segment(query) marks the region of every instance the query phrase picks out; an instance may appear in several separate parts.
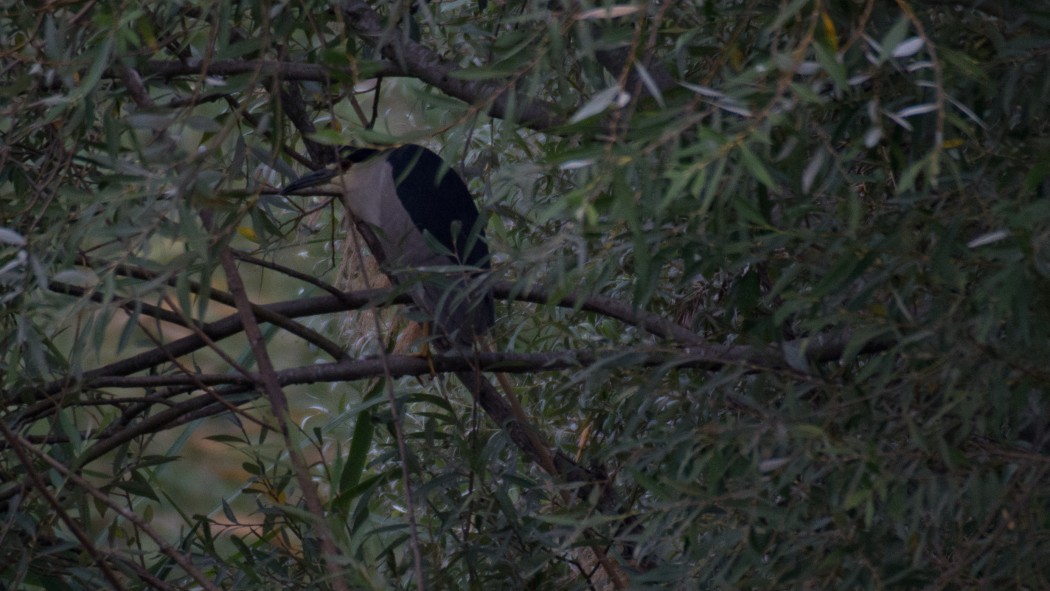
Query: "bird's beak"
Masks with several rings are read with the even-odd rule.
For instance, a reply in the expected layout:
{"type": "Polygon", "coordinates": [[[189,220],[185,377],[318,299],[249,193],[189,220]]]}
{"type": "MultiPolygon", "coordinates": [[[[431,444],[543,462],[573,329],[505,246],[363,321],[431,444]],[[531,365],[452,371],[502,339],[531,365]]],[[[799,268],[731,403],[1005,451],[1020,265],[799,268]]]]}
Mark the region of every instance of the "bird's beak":
{"type": "Polygon", "coordinates": [[[337,193],[338,189],[329,182],[336,176],[336,172],[333,167],[327,167],[322,169],[311,172],[293,181],[284,187],[281,191],[281,195],[301,194],[306,195],[321,195],[333,193],[337,193]],[[315,189],[314,191],[304,192],[305,189],[315,189]]]}

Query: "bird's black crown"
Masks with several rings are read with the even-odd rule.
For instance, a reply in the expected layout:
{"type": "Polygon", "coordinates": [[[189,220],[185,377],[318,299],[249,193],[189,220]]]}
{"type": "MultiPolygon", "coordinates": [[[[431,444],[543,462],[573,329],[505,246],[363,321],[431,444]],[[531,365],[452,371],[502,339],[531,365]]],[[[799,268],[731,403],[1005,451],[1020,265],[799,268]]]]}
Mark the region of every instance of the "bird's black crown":
{"type": "Polygon", "coordinates": [[[345,145],[338,148],[339,160],[344,166],[355,163],[360,163],[374,156],[380,152],[377,149],[345,145]]]}

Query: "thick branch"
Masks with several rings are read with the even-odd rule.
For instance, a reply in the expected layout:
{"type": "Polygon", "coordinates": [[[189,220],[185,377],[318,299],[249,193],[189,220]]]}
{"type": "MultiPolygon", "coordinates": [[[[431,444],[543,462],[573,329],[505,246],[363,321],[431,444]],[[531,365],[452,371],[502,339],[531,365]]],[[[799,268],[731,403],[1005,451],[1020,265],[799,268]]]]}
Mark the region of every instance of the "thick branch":
{"type": "MultiPolygon", "coordinates": [[[[428,360],[412,355],[389,355],[384,358],[350,360],[292,368],[273,372],[272,376],[280,387],[299,384],[352,381],[380,376],[398,377],[428,375],[435,371],[467,376],[472,381],[476,371],[515,373],[530,373],[589,367],[600,363],[620,367],[630,366],[714,370],[734,365],[750,370],[792,371],[775,348],[719,345],[676,350],[604,351],[570,351],[524,354],[520,353],[436,354],[428,360]]],[[[104,435],[81,459],[86,462],[98,457],[136,436],[172,427],[191,414],[196,418],[225,411],[230,401],[219,400],[212,393],[181,402],[134,424],[104,435]],[[214,405],[215,411],[203,412],[214,405]]],[[[224,397],[252,388],[255,378],[237,373],[196,375],[100,376],[85,380],[85,386],[99,388],[174,388],[190,390],[206,386],[228,386],[221,392],[224,397]]],[[[849,342],[848,334],[837,337],[802,339],[784,344],[783,349],[793,349],[805,362],[814,363],[839,359],[849,342]]],[[[495,422],[507,428],[514,442],[533,457],[527,426],[516,424],[511,408],[497,395],[482,392],[478,399],[495,422]]],[[[893,344],[887,339],[877,339],[868,342],[859,352],[872,354],[893,344]]],[[[560,472],[580,469],[573,462],[563,464],[560,472]]],[[[156,404],[167,404],[167,396],[158,396],[156,404]]],[[[576,475],[567,478],[578,482],[583,477],[576,475]]]]}
{"type": "Polygon", "coordinates": [[[303,142],[309,154],[313,164],[312,168],[316,168],[336,161],[337,156],[335,147],[322,144],[312,139],[312,135],[316,130],[312,120],[305,106],[300,85],[295,82],[290,82],[282,86],[279,94],[283,112],[301,133],[303,142]]]}
{"type": "MultiPolygon", "coordinates": [[[[337,359],[343,357],[345,353],[341,347],[316,331],[268,308],[255,304],[251,304],[253,313],[260,321],[270,323],[304,339],[337,359]]],[[[133,299],[120,300],[117,305],[129,315],[133,317],[136,313],[179,326],[200,330],[208,336],[208,326],[195,319],[188,319],[181,314],[133,299]]],[[[101,293],[78,286],[52,281],[48,288],[55,292],[90,299],[102,305],[106,302],[105,296],[101,293]]],[[[219,290],[214,290],[209,293],[211,299],[227,305],[233,305],[232,301],[228,301],[229,295],[219,290]]]]}
{"type": "MultiPolygon", "coordinates": [[[[141,68],[142,75],[169,78],[179,76],[229,76],[249,73],[277,77],[283,80],[308,81],[323,83],[331,83],[334,74],[344,76],[351,80],[356,73],[349,67],[337,68],[315,64],[260,59],[254,60],[244,60],[232,59],[207,62],[198,59],[187,62],[177,61],[149,60],[141,68]]],[[[391,62],[377,62],[374,69],[368,71],[369,76],[395,77],[405,74],[391,62]]]]}
{"type": "MultiPolygon", "coordinates": [[[[614,363],[615,367],[666,367],[714,370],[733,365],[749,369],[792,371],[776,347],[710,345],[680,349],[646,350],[579,350],[533,353],[474,353],[467,355],[451,353],[433,354],[427,359],[414,355],[393,355],[297,367],[276,372],[277,382],[282,386],[311,383],[352,381],[387,375],[394,378],[442,373],[470,372],[476,369],[487,372],[528,373],[583,368],[596,365],[614,363]]],[[[96,388],[151,388],[183,386],[251,385],[253,379],[236,373],[219,374],[123,376],[99,376],[84,380],[84,386],[96,388]]],[[[838,342],[839,347],[824,346],[805,349],[802,353],[808,362],[826,361],[842,351],[846,343],[838,342]]],[[[873,342],[872,351],[878,345],[873,342]]]]}
{"type": "Polygon", "coordinates": [[[440,57],[428,48],[401,35],[399,31],[384,27],[377,13],[364,0],[345,0],[342,4],[347,26],[358,36],[374,47],[386,58],[399,65],[399,74],[416,78],[439,89],[446,94],[474,105],[483,106],[489,115],[498,118],[510,118],[526,126],[536,129],[550,129],[563,123],[563,118],[556,107],[530,98],[521,93],[513,91],[512,84],[501,84],[483,81],[472,81],[454,77],[456,67],[440,57]]]}
{"type": "MultiPolygon", "coordinates": [[[[673,322],[651,313],[632,310],[629,305],[608,298],[567,295],[555,302],[550,301],[549,291],[539,286],[521,287],[511,282],[499,282],[492,287],[496,298],[513,299],[580,309],[620,320],[640,327],[658,336],[690,346],[683,350],[696,358],[691,363],[709,362],[715,368],[728,364],[744,364],[771,369],[786,367],[785,358],[807,362],[821,362],[837,359],[845,349],[850,337],[849,333],[830,333],[784,343],[780,350],[771,347],[706,345],[700,336],[673,322]]],[[[387,288],[344,293],[340,297],[328,296],[301,299],[255,307],[280,317],[293,318],[346,311],[383,305],[411,303],[408,296],[387,288]]],[[[96,379],[130,375],[162,364],[173,358],[189,354],[206,346],[205,340],[196,335],[189,335],[166,345],[84,373],[80,381],[85,384],[101,384],[96,379]]],[[[518,370],[513,366],[521,360],[505,353],[507,366],[493,364],[489,369],[510,372],[555,369],[589,364],[582,360],[560,361],[556,357],[527,363],[518,370]]],[[[242,324],[236,314],[199,327],[201,332],[214,342],[242,332],[242,324]]],[[[53,395],[71,385],[71,378],[48,383],[35,397],[53,395]]],[[[869,342],[861,352],[871,352],[885,348],[889,341],[882,339],[869,342]]],[[[426,372],[425,368],[416,367],[398,375],[419,375],[426,372]]],[[[454,371],[470,369],[469,365],[448,365],[442,371],[454,371]]],[[[342,378],[347,379],[379,375],[363,369],[364,374],[342,378]]],[[[5,400],[9,400],[18,393],[4,393],[5,400]]]]}
{"type": "MultiPolygon", "coordinates": [[[[346,293],[342,298],[325,296],[295,300],[256,307],[286,318],[292,318],[345,311],[370,307],[382,302],[398,304],[411,303],[408,295],[394,295],[391,290],[377,289],[346,293]]],[[[86,380],[102,376],[129,375],[164,363],[175,357],[183,356],[205,347],[207,343],[196,334],[175,340],[168,344],[84,373],[81,379],[86,380]]],[[[243,328],[239,317],[235,314],[199,327],[201,332],[212,341],[217,341],[242,332],[243,328]]],[[[72,382],[71,378],[52,382],[44,387],[42,393],[46,395],[52,395],[64,389],[72,382]]],[[[5,402],[11,397],[10,393],[5,393],[5,402]]]]}

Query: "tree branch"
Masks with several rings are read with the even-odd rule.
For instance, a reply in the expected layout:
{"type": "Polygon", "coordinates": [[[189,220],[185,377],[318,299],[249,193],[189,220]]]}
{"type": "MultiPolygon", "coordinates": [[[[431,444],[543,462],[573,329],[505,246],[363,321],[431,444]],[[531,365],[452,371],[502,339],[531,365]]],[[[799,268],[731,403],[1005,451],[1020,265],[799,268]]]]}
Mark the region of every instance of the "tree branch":
{"type": "MultiPolygon", "coordinates": [[[[186,555],[167,542],[165,538],[149,526],[146,521],[127,508],[119,504],[107,493],[100,490],[86,480],[80,475],[45,452],[38,450],[18,435],[10,431],[5,424],[0,424],[0,431],[19,453],[23,466],[29,469],[32,465],[21,452],[29,451],[65,479],[70,481],[126,520],[151,539],[161,551],[180,567],[197,583],[203,588],[212,591],[221,590],[204,573],[200,571],[186,555]]],[[[95,547],[90,541],[84,544],[84,549],[92,553],[95,547]]],[[[38,489],[43,494],[47,494],[48,488],[44,486],[38,489]]],[[[30,471],[30,475],[39,476],[34,472],[30,471]]]]}
{"type": "MultiPolygon", "coordinates": [[[[304,458],[292,435],[290,407],[282,387],[277,380],[277,373],[268,351],[266,342],[256,319],[256,310],[248,296],[233,255],[227,247],[220,252],[220,262],[225,274],[230,291],[235,300],[238,314],[242,321],[247,339],[258,369],[258,375],[243,375],[253,381],[266,395],[276,420],[301,493],[307,507],[314,518],[314,530],[319,537],[324,559],[324,567],[331,580],[330,584],[338,591],[347,591],[348,587],[340,575],[338,555],[333,534],[326,521],[324,508],[304,458]]],[[[210,212],[206,211],[201,214],[206,221],[210,219],[210,212]]]]}
{"type": "Polygon", "coordinates": [[[294,81],[289,81],[281,87],[279,94],[282,110],[295,127],[300,131],[304,145],[309,153],[312,164],[311,168],[315,168],[337,161],[337,155],[335,146],[325,145],[311,139],[313,134],[316,130],[312,120],[307,112],[299,83],[294,81]]]}
{"type": "Polygon", "coordinates": [[[363,0],[344,0],[342,5],[347,27],[359,37],[377,50],[387,59],[398,65],[399,71],[394,75],[414,77],[437,88],[446,94],[476,106],[482,106],[491,117],[512,119],[525,126],[540,130],[553,128],[563,123],[564,119],[556,106],[532,99],[512,89],[513,85],[463,79],[453,76],[457,69],[454,65],[442,59],[430,49],[382,25],[379,15],[363,0]]]}
{"type": "MultiPolygon", "coordinates": [[[[467,354],[448,353],[434,354],[425,359],[415,355],[391,355],[297,367],[274,372],[277,382],[281,386],[327,382],[353,381],[386,375],[395,378],[443,373],[467,372],[477,369],[485,372],[528,373],[584,368],[600,364],[608,365],[615,360],[615,367],[658,367],[711,370],[735,365],[751,370],[767,370],[801,373],[789,367],[777,348],[736,345],[710,345],[680,349],[644,350],[574,350],[534,353],[508,353],[504,352],[467,354]]],[[[217,374],[122,376],[97,376],[84,379],[83,386],[93,388],[154,388],[180,386],[252,385],[253,378],[236,373],[217,374]]],[[[817,362],[837,358],[846,342],[836,341],[833,346],[827,345],[805,349],[804,353],[806,361],[817,362]]],[[[866,352],[873,352],[878,346],[873,342],[871,350],[866,352]]]]}
{"type": "MultiPolygon", "coordinates": [[[[289,301],[254,307],[288,318],[295,318],[371,307],[383,302],[394,304],[406,304],[412,302],[407,294],[394,294],[393,290],[376,289],[345,293],[343,298],[324,296],[289,301]]],[[[198,335],[188,335],[165,345],[84,373],[81,380],[102,376],[129,375],[165,363],[170,359],[188,354],[207,346],[206,342],[198,335]]],[[[243,331],[240,318],[235,314],[200,326],[201,332],[213,341],[221,340],[243,331]]],[[[33,396],[40,398],[37,394],[54,395],[70,385],[73,378],[66,378],[49,383],[33,396]]],[[[5,403],[13,396],[18,397],[17,393],[3,392],[5,403]]]]}
{"type": "MultiPolygon", "coordinates": [[[[304,63],[262,59],[248,60],[228,59],[208,62],[198,59],[185,61],[150,60],[145,62],[141,68],[141,72],[145,77],[155,76],[165,78],[181,76],[229,76],[249,73],[267,76],[274,76],[284,80],[332,83],[333,75],[351,78],[355,75],[351,67],[336,67],[304,63]]],[[[375,62],[375,69],[368,69],[368,76],[396,77],[405,75],[393,62],[375,62]]]]}
{"type": "MultiPolygon", "coordinates": [[[[706,362],[711,370],[726,364],[739,364],[768,369],[781,369],[798,365],[793,361],[790,365],[785,359],[807,362],[823,362],[839,358],[847,347],[852,334],[831,332],[782,343],[781,348],[744,345],[707,345],[700,336],[669,320],[648,312],[633,310],[629,305],[609,298],[568,295],[551,302],[549,290],[538,286],[523,287],[511,282],[498,282],[492,288],[497,299],[525,301],[583,310],[616,319],[644,329],[657,336],[687,345],[682,351],[695,358],[689,362],[700,368],[706,362]]],[[[294,318],[355,310],[384,305],[411,303],[409,296],[392,289],[375,289],[343,293],[339,296],[321,296],[252,307],[269,318],[294,318]]],[[[168,344],[84,373],[80,384],[102,387],[98,379],[131,375],[203,348],[208,344],[199,335],[189,335],[168,344]]],[[[508,366],[494,364],[486,369],[512,372],[523,372],[586,365],[585,359],[561,360],[557,357],[528,360],[512,357],[519,354],[508,354],[501,361],[508,366]]],[[[223,339],[243,331],[240,318],[236,314],[200,326],[200,331],[212,341],[223,339]]],[[[31,394],[15,392],[0,393],[6,402],[23,395],[30,395],[39,400],[62,391],[71,385],[71,377],[50,382],[31,394]]],[[[887,337],[869,341],[859,352],[869,353],[886,348],[892,342],[887,337]]],[[[412,366],[399,375],[420,375],[427,372],[412,366]]],[[[470,367],[450,365],[443,371],[456,371],[470,367]]],[[[348,379],[378,375],[367,370],[362,374],[348,379]]]]}

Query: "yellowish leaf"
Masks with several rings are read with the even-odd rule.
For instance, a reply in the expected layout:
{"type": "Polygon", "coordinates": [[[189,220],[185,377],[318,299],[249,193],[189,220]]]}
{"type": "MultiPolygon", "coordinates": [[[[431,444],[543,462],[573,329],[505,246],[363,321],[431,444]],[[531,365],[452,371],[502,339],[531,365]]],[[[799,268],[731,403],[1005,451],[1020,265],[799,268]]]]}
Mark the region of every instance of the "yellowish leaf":
{"type": "Polygon", "coordinates": [[[244,226],[238,226],[237,231],[240,235],[249,240],[253,242],[259,243],[259,238],[255,231],[252,228],[244,226]]]}
{"type": "Polygon", "coordinates": [[[834,51],[838,51],[838,35],[833,21],[828,12],[821,10],[821,19],[824,33],[828,46],[834,51]]]}

